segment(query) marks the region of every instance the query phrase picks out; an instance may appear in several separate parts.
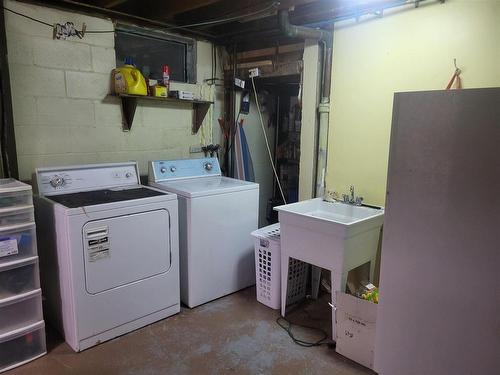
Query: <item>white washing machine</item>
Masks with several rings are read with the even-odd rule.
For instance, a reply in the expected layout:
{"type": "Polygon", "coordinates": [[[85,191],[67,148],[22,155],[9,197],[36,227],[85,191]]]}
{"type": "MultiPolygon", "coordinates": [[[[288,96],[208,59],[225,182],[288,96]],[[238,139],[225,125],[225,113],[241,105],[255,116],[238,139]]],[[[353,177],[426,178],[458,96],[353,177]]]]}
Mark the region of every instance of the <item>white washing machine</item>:
{"type": "Polygon", "coordinates": [[[42,285],[42,290],[47,302],[45,308],[48,317],[62,333],[67,343],[77,352],[180,312],[178,240],[178,208],[176,195],[140,185],[138,168],[135,162],[54,168],[41,168],[36,170],[35,176],[38,195],[35,200],[36,217],[42,285]]]}
{"type": "Polygon", "coordinates": [[[149,184],[157,188],[177,194],[179,205],[179,241],[180,259],[181,301],[189,307],[194,307],[255,284],[254,246],[251,232],[258,228],[259,194],[259,184],[221,176],[220,166],[217,158],[193,159],[149,162],[149,184]]]}

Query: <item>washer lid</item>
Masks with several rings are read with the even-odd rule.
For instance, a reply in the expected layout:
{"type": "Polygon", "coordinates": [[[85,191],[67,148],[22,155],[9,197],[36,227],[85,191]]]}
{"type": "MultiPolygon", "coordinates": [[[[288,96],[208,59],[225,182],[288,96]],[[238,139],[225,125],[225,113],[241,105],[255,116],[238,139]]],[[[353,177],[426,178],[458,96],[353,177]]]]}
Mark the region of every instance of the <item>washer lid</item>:
{"type": "Polygon", "coordinates": [[[155,183],[152,186],[172,192],[182,196],[190,198],[243,191],[247,190],[258,189],[259,185],[256,183],[220,176],[213,177],[191,178],[165,182],[155,183]]]}
{"type": "Polygon", "coordinates": [[[170,195],[167,193],[140,186],[131,188],[112,189],[96,190],[65,194],[59,194],[50,196],[51,200],[60,204],[68,208],[73,208],[118,202],[149,198],[159,196],[170,195]]]}

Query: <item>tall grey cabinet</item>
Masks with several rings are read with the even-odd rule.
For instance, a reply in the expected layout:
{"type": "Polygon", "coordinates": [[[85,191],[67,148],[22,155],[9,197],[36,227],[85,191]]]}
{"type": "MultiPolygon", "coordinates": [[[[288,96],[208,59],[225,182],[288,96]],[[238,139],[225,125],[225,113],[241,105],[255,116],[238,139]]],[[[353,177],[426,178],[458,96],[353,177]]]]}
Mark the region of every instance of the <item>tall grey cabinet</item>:
{"type": "Polygon", "coordinates": [[[375,370],[383,375],[500,374],[500,88],[397,93],[394,100],[385,219],[381,260],[380,295],[376,337],[375,370]]]}

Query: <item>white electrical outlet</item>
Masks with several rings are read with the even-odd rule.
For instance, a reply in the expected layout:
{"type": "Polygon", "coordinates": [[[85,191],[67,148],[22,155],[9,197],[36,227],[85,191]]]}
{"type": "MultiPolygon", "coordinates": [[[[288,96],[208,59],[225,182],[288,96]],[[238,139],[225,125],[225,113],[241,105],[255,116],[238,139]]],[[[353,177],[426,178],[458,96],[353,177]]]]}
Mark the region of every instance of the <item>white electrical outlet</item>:
{"type": "Polygon", "coordinates": [[[259,77],[261,74],[260,69],[258,68],[251,68],[253,69],[249,69],[249,77],[251,78],[255,77],[259,77]]]}
{"type": "Polygon", "coordinates": [[[192,153],[201,153],[202,151],[202,146],[200,145],[192,145],[191,147],[190,145],[189,152],[192,153]]]}

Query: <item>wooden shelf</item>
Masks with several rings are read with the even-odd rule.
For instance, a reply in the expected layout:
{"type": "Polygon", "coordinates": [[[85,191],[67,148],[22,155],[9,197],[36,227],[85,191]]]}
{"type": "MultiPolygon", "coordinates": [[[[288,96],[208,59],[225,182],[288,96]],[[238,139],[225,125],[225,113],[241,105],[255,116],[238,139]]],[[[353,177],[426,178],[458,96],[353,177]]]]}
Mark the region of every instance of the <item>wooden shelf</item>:
{"type": "Polygon", "coordinates": [[[132,126],[134,118],[138,100],[147,101],[162,102],[168,104],[192,104],[193,108],[193,116],[192,133],[196,134],[201,126],[210,106],[214,102],[201,100],[185,100],[173,98],[169,98],[123,94],[109,95],[115,97],[119,97],[121,101],[124,119],[123,124],[124,131],[129,131],[132,126]]]}

